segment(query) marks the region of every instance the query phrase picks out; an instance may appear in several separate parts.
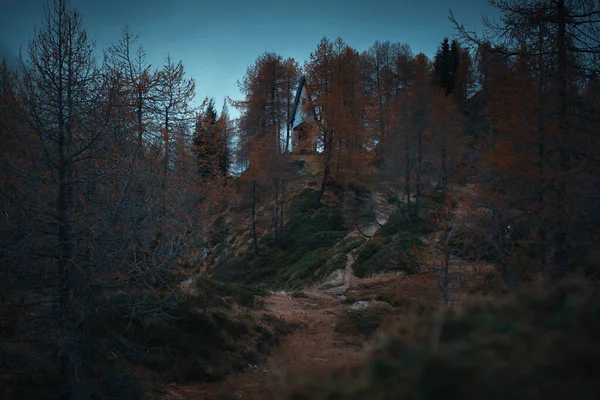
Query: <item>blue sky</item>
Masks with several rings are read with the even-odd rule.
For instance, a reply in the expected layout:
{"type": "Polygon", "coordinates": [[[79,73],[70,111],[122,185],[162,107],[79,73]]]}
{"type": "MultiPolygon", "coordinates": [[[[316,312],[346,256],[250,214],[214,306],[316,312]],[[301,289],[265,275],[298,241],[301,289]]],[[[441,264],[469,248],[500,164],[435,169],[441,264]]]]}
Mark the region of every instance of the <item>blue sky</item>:
{"type": "MultiPolygon", "coordinates": [[[[98,50],[106,49],[118,40],[124,26],[129,25],[133,32],[138,34],[153,66],[159,66],[167,53],[177,60],[182,60],[189,76],[196,80],[196,102],[200,103],[206,96],[213,96],[219,106],[227,95],[235,99],[240,99],[236,81],[242,79],[248,66],[264,51],[274,52],[304,62],[323,36],[333,39],[339,36],[359,51],[367,49],[376,40],[409,43],[414,53],[422,52],[431,57],[444,36],[452,37],[454,31],[447,17],[449,8],[466,27],[479,30],[483,14],[494,15],[494,11],[485,0],[397,0],[393,1],[371,0],[301,0],[293,2],[281,0],[231,0],[207,2],[200,0],[71,0],[72,5],[81,12],[89,36],[96,41],[98,50]]],[[[43,0],[1,0],[0,19],[0,56],[14,57],[33,35],[34,24],[40,25],[43,20],[43,0]]]]}

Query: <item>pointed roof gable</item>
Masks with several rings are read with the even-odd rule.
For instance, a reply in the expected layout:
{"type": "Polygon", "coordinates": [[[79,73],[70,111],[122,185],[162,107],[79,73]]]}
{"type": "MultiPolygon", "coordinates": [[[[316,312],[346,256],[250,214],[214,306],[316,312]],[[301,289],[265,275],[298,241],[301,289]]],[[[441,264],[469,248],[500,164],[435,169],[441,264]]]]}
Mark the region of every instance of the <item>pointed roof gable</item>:
{"type": "Polygon", "coordinates": [[[304,110],[302,109],[303,105],[302,98],[304,97],[309,104],[310,109],[311,113],[311,117],[316,121],[318,120],[313,102],[312,101],[305,77],[302,77],[299,83],[295,98],[289,123],[292,129],[301,124],[305,119],[297,123],[295,123],[296,116],[305,114],[304,110]]]}

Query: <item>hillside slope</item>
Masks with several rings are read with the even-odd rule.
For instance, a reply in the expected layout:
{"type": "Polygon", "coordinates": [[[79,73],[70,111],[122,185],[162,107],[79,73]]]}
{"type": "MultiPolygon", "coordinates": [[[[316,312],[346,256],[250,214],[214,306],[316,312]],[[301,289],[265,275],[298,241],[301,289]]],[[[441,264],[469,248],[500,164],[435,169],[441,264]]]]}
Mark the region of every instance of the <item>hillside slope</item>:
{"type": "Polygon", "coordinates": [[[316,210],[317,184],[321,178],[318,155],[290,156],[284,180],[286,186],[285,225],[285,246],[280,246],[275,239],[273,220],[274,202],[265,198],[257,210],[257,230],[259,254],[255,252],[251,232],[251,214],[248,207],[240,207],[215,222],[207,264],[216,276],[230,281],[258,285],[271,289],[287,289],[291,290],[317,286],[321,283],[331,281],[333,273],[342,273],[351,257],[354,261],[353,265],[355,276],[366,277],[374,273],[395,271],[414,272],[414,263],[409,254],[409,250],[422,247],[423,239],[432,232],[431,216],[441,201],[432,196],[422,198],[422,217],[407,221],[402,204],[388,193],[378,192],[366,185],[360,188],[329,187],[320,207],[316,210]],[[225,241],[221,235],[224,231],[228,234],[225,241]]]}

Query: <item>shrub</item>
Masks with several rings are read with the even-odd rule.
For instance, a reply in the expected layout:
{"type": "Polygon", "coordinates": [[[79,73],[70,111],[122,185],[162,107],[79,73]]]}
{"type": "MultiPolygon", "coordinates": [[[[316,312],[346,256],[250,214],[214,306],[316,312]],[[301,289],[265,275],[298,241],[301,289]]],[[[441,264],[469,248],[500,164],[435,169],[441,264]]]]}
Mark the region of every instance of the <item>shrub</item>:
{"type": "Polygon", "coordinates": [[[378,293],[377,298],[378,301],[387,302],[385,303],[391,304],[391,301],[395,294],[394,292],[386,291],[384,292],[382,292],[378,293]]]}
{"type": "Polygon", "coordinates": [[[205,312],[197,308],[192,298],[173,306],[169,312],[172,318],[170,321],[148,318],[143,319],[114,316],[113,323],[118,326],[122,326],[123,347],[117,350],[133,364],[141,364],[158,374],[162,379],[184,383],[192,380],[211,381],[222,379],[230,372],[240,370],[250,362],[255,364],[257,355],[263,354],[279,342],[282,336],[289,332],[289,328],[274,316],[263,317],[257,322],[250,313],[238,313],[225,309],[212,309],[205,312]],[[126,342],[133,342],[146,350],[140,353],[131,353],[128,349],[126,342]]]}
{"type": "Polygon", "coordinates": [[[454,399],[591,399],[600,398],[600,386],[597,381],[600,371],[600,296],[597,290],[582,282],[564,282],[556,286],[538,285],[500,301],[492,301],[465,306],[462,311],[420,319],[417,323],[400,325],[374,345],[372,354],[353,369],[338,370],[301,381],[291,389],[288,399],[359,399],[368,398],[378,400],[394,398],[425,399],[449,398],[454,399]]]}
{"type": "Polygon", "coordinates": [[[410,221],[403,221],[397,216],[390,219],[358,252],[355,263],[353,267],[355,275],[359,277],[364,277],[377,272],[381,272],[393,268],[410,274],[415,272],[417,264],[417,260],[413,257],[414,250],[422,248],[423,244],[421,238],[431,232],[431,228],[427,222],[421,219],[417,219],[410,221]]]}
{"type": "Polygon", "coordinates": [[[384,317],[393,313],[393,307],[386,303],[373,304],[362,309],[354,310],[348,310],[339,316],[336,321],[335,330],[336,332],[347,335],[363,335],[368,337],[381,326],[384,317]]]}

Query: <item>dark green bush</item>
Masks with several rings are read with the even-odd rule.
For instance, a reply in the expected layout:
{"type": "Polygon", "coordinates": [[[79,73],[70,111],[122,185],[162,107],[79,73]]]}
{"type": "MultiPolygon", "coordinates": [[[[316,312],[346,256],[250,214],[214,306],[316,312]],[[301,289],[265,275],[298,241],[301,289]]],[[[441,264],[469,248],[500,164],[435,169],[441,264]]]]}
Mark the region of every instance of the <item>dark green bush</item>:
{"type": "Polygon", "coordinates": [[[385,303],[380,303],[365,307],[365,308],[354,310],[348,310],[338,316],[335,326],[335,331],[341,334],[348,335],[363,335],[367,337],[377,330],[381,325],[385,316],[387,316],[393,313],[393,307],[385,303]]]}
{"type": "Polygon", "coordinates": [[[385,225],[371,238],[367,242],[363,247],[359,249],[353,269],[356,276],[360,277],[364,277],[377,272],[382,272],[394,267],[398,270],[405,272],[409,274],[414,273],[418,264],[418,260],[414,257],[413,252],[423,247],[422,237],[432,232],[432,230],[429,223],[421,219],[415,219],[411,221],[404,221],[396,215],[391,217],[385,225]]]}
{"type": "Polygon", "coordinates": [[[377,300],[380,301],[387,302],[385,303],[391,304],[391,302],[394,296],[395,296],[394,292],[384,291],[386,292],[381,292],[377,294],[377,300]]]}

